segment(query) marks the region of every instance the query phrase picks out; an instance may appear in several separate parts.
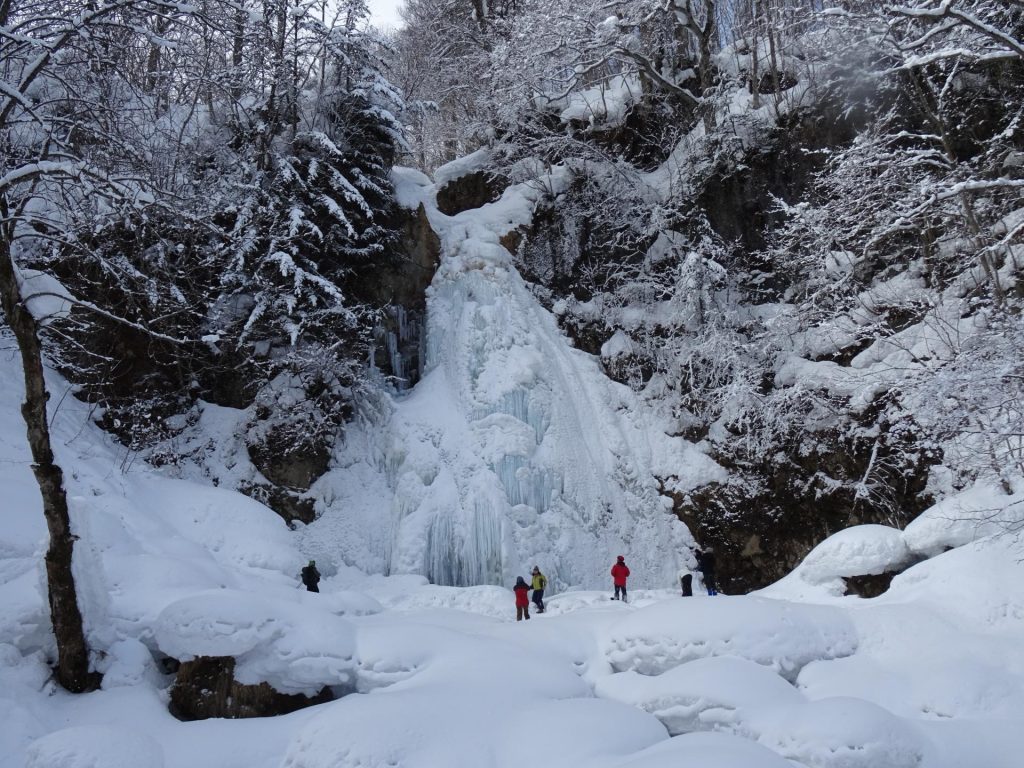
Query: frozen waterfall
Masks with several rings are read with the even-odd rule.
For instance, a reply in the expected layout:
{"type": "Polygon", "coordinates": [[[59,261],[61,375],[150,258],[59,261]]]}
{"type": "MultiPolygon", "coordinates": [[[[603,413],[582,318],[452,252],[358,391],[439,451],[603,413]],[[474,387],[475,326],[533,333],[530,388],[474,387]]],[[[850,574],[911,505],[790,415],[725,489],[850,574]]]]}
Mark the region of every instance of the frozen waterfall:
{"type": "MultiPolygon", "coordinates": [[[[669,500],[659,494],[656,475],[677,477],[690,487],[717,476],[721,469],[685,442],[658,430],[633,392],[607,378],[594,358],[573,348],[551,314],[537,302],[498,240],[503,233],[529,221],[537,189],[527,184],[511,188],[495,203],[450,217],[437,212],[430,183],[421,173],[396,170],[399,198],[411,206],[423,202],[442,243],[442,263],[428,292],[423,378],[407,393],[390,400],[390,408],[351,431],[336,468],[318,484],[323,499],[319,533],[334,530],[341,560],[359,567],[391,573],[420,573],[439,584],[509,583],[538,563],[556,586],[603,586],[615,555],[626,554],[639,586],[669,586],[691,535],[671,513],[669,500]]],[[[548,185],[565,182],[557,174],[548,185]]]]}

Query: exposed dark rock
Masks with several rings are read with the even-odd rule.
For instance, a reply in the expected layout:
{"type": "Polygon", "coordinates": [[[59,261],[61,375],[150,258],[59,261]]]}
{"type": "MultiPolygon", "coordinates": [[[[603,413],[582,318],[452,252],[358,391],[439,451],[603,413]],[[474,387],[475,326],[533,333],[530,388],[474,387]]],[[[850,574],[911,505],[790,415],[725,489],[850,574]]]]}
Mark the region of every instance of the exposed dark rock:
{"type": "Polygon", "coordinates": [[[274,438],[276,434],[272,431],[264,440],[248,446],[248,453],[254,465],[270,484],[259,483],[238,488],[243,492],[272,508],[287,521],[299,520],[305,523],[313,522],[315,515],[313,500],[303,495],[316,480],[327,471],[330,460],[330,446],[325,439],[297,445],[290,445],[286,452],[279,447],[292,441],[274,438]]]}
{"type": "Polygon", "coordinates": [[[485,170],[472,172],[448,181],[444,186],[437,190],[436,199],[438,210],[448,215],[454,215],[463,211],[474,209],[497,200],[508,185],[508,180],[501,176],[485,170]]]}
{"type": "Polygon", "coordinates": [[[873,523],[905,525],[932,503],[925,490],[929,469],[939,457],[927,451],[901,450],[909,446],[895,443],[885,444],[876,452],[875,461],[892,467],[876,479],[887,494],[885,498],[867,499],[858,496],[855,485],[866,473],[874,444],[863,440],[851,440],[837,434],[805,456],[794,450],[784,461],[765,461],[761,467],[739,467],[719,457],[731,472],[730,482],[703,486],[686,495],[673,494],[675,511],[702,545],[714,545],[717,555],[718,579],[724,593],[744,593],[763,587],[790,573],[817,544],[835,532],[854,525],[873,523]],[[902,518],[894,521],[893,510],[899,510],[902,518]]]}
{"type": "Polygon", "coordinates": [[[798,83],[797,78],[792,74],[784,71],[780,71],[773,73],[769,71],[764,73],[760,76],[757,88],[758,93],[767,95],[785,91],[794,88],[798,83]]]}
{"type": "Polygon", "coordinates": [[[265,682],[254,685],[240,684],[234,678],[235,659],[231,657],[199,657],[193,660],[181,663],[170,691],[169,711],[176,719],[188,721],[215,718],[246,718],[282,715],[310,706],[334,700],[331,688],[324,686],[316,696],[311,697],[300,694],[283,694],[265,682]]]}
{"type": "Polygon", "coordinates": [[[525,235],[523,231],[518,229],[514,229],[499,238],[499,243],[514,256],[518,251],[519,247],[523,243],[525,235]]]}
{"type": "MultiPolygon", "coordinates": [[[[736,243],[744,255],[755,253],[765,248],[767,234],[784,220],[784,214],[776,209],[775,198],[795,203],[806,192],[815,172],[822,168],[827,156],[822,150],[847,143],[854,138],[856,123],[851,119],[840,120],[829,115],[802,112],[782,121],[769,140],[744,156],[741,165],[729,163],[720,167],[709,176],[697,201],[714,230],[727,242],[736,243]]],[[[752,261],[749,266],[755,269],[758,265],[752,261]]]]}
{"type": "Polygon", "coordinates": [[[425,292],[432,280],[440,260],[440,241],[430,224],[422,203],[415,211],[400,208],[395,215],[401,217],[399,240],[394,246],[399,256],[393,267],[387,267],[376,272],[372,294],[379,305],[399,305],[409,310],[421,309],[425,304],[425,292]]]}
{"type": "Polygon", "coordinates": [[[627,385],[635,389],[641,388],[650,380],[654,372],[653,367],[648,359],[640,355],[630,353],[608,358],[602,356],[601,360],[603,368],[607,376],[613,380],[627,385]]]}
{"type": "Polygon", "coordinates": [[[440,260],[440,240],[431,227],[422,203],[415,212],[402,209],[403,220],[397,245],[400,255],[397,269],[385,270],[378,276],[375,290],[377,303],[385,307],[382,321],[376,332],[377,342],[374,359],[377,368],[393,378],[396,388],[405,389],[414,385],[419,378],[423,363],[421,358],[423,324],[426,312],[426,290],[433,278],[440,260]]]}
{"type": "Polygon", "coordinates": [[[249,446],[248,452],[253,463],[267,479],[276,485],[299,491],[308,490],[312,483],[326,471],[329,463],[330,455],[328,447],[319,443],[297,446],[285,453],[273,449],[279,441],[275,439],[275,435],[272,433],[265,441],[258,444],[249,446]]]}
{"type": "Polygon", "coordinates": [[[898,572],[886,572],[878,575],[866,575],[847,577],[843,579],[846,585],[845,596],[855,595],[865,598],[876,597],[886,592],[889,588],[893,579],[898,572]]]}
{"type": "Polygon", "coordinates": [[[680,105],[671,105],[666,99],[654,102],[645,100],[630,107],[621,120],[609,123],[601,121],[572,120],[565,129],[578,140],[593,143],[610,154],[623,157],[636,167],[648,171],[653,170],[666,160],[680,133],[689,128],[696,116],[692,113],[681,119],[679,113],[680,105]]]}
{"type": "Polygon", "coordinates": [[[302,492],[279,486],[262,484],[243,484],[237,490],[267,506],[279,514],[284,520],[290,524],[296,520],[308,524],[316,518],[314,501],[302,492]]]}

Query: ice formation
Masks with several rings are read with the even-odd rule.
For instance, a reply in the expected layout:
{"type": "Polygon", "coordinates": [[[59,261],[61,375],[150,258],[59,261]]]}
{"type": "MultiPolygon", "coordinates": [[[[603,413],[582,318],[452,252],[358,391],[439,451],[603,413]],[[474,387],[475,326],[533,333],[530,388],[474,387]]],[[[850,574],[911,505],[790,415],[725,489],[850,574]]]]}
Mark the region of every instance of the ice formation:
{"type": "MultiPolygon", "coordinates": [[[[421,173],[399,169],[394,172],[399,201],[410,208],[423,204],[442,243],[442,262],[428,293],[423,376],[419,383],[350,431],[335,467],[317,486],[322,517],[304,537],[315,555],[373,571],[422,574],[438,585],[506,584],[537,562],[557,587],[604,585],[616,554],[626,554],[638,586],[669,584],[692,538],[671,513],[669,500],[659,493],[657,476],[678,478],[674,489],[684,491],[719,476],[721,469],[683,440],[669,437],[648,418],[639,399],[627,388],[607,379],[595,358],[575,349],[517,272],[499,237],[529,221],[537,198],[567,183],[565,172],[557,169],[541,183],[513,185],[497,202],[450,217],[436,210],[433,186],[421,173]]],[[[459,169],[446,169],[439,175],[446,180],[459,169]]]]}

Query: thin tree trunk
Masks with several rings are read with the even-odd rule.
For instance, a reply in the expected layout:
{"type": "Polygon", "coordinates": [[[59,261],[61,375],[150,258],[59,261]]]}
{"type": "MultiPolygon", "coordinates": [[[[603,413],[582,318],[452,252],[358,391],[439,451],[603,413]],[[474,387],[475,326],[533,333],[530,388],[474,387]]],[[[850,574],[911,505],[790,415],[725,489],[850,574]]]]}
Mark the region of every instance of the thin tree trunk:
{"type": "MultiPolygon", "coordinates": [[[[0,303],[7,321],[15,336],[22,359],[26,396],[22,411],[33,461],[32,468],[40,489],[50,541],[45,558],[51,619],[58,652],[57,679],[63,687],[72,692],[87,691],[94,682],[89,672],[88,652],[72,569],[73,546],[76,537],[72,534],[62,471],[54,460],[49,431],[46,404],[49,397],[45,384],[41,345],[36,321],[24,305],[15,275],[11,252],[12,225],[8,223],[0,231],[0,303]]],[[[8,206],[3,199],[0,209],[4,219],[8,219],[8,206]]]]}
{"type": "Polygon", "coordinates": [[[757,0],[753,0],[752,5],[751,36],[750,49],[751,55],[750,88],[752,96],[752,107],[756,110],[760,108],[760,84],[758,36],[759,32],[758,27],[759,20],[758,11],[757,0]]]}
{"type": "Polygon", "coordinates": [[[232,56],[231,60],[232,68],[230,80],[231,84],[230,91],[232,98],[236,101],[240,99],[243,92],[243,83],[242,70],[247,14],[243,7],[236,9],[234,31],[232,41],[232,56]]]}
{"type": "MultiPolygon", "coordinates": [[[[1005,292],[1000,283],[998,272],[985,250],[982,229],[978,221],[969,191],[961,191],[958,195],[973,245],[978,253],[977,257],[980,265],[992,287],[994,304],[998,309],[1005,304],[1005,292]]],[[[909,76],[919,103],[926,117],[940,138],[945,156],[950,168],[956,168],[960,163],[951,141],[946,123],[938,109],[933,108],[918,74],[912,71],[909,76]]]]}
{"type": "Polygon", "coordinates": [[[487,31],[487,9],[486,0],[471,0],[474,16],[482,33],[487,31]]]}

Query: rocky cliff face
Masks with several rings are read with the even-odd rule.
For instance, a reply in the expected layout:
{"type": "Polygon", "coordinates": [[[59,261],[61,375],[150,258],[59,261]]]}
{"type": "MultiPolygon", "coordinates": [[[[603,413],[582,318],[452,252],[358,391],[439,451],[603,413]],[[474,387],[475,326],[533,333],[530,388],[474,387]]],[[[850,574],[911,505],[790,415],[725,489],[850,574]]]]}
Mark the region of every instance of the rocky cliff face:
{"type": "Polygon", "coordinates": [[[375,366],[390,377],[394,387],[402,391],[415,384],[422,370],[423,325],[426,306],[426,289],[430,284],[440,259],[440,241],[427,219],[425,208],[421,205],[415,210],[400,209],[396,215],[401,218],[400,235],[396,248],[400,255],[396,268],[380,272],[373,290],[378,305],[384,307],[384,319],[377,331],[378,344],[375,354],[375,366]]]}

